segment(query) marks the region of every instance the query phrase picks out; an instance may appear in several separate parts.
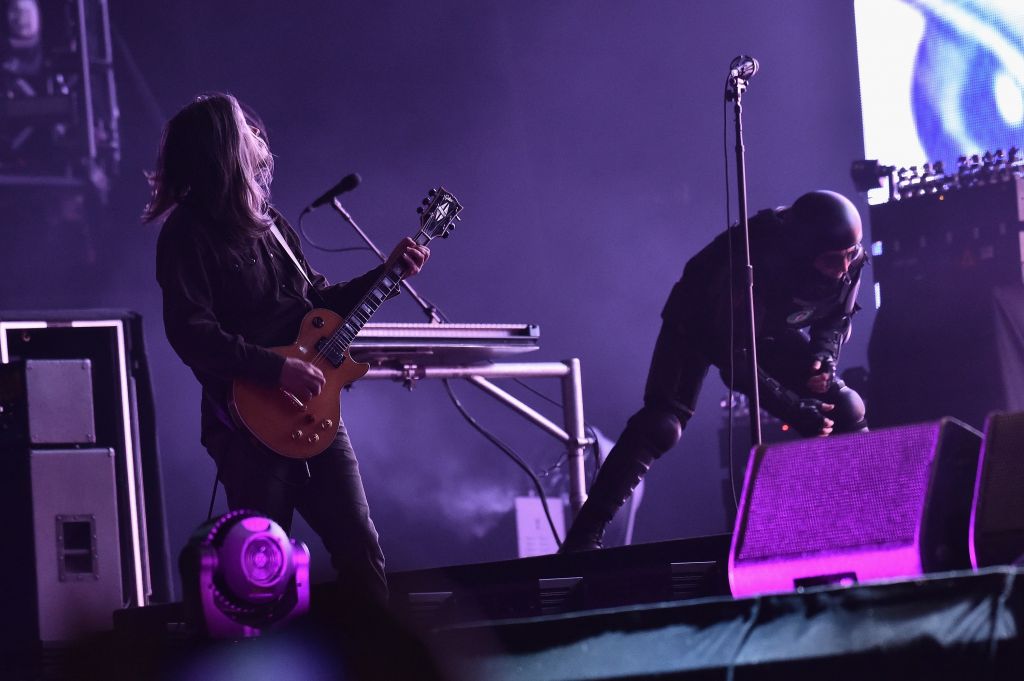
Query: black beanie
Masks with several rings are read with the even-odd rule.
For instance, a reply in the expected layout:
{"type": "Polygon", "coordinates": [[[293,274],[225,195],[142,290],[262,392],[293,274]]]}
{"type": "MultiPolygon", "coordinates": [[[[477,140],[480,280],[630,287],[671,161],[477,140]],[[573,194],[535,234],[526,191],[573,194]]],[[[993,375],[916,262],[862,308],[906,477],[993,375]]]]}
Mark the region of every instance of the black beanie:
{"type": "Polygon", "coordinates": [[[793,248],[807,256],[813,256],[830,251],[845,250],[859,243],[862,234],[861,221],[858,211],[851,201],[842,195],[829,190],[817,190],[802,195],[786,210],[783,219],[788,224],[787,235],[793,248]]]}

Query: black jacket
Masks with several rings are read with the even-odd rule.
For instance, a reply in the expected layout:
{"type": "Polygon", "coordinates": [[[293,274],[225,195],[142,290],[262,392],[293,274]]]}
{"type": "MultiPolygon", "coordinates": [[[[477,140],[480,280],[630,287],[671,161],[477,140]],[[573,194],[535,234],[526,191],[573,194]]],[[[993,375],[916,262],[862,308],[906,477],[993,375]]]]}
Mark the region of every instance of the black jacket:
{"type": "Polygon", "coordinates": [[[302,318],[312,307],[325,306],[345,316],[374,282],[381,271],[379,267],[347,283],[330,285],[325,277],[312,269],[305,261],[297,235],[279,213],[273,212],[275,222],[315,287],[313,291],[271,233],[255,239],[233,239],[208,216],[186,203],[177,206],[164,223],[157,244],[157,278],[162,290],[165,331],[173,349],[196,376],[203,388],[203,423],[211,416],[224,423],[231,382],[235,379],[244,379],[268,386],[277,385],[284,358],[266,348],[293,343],[302,318]]]}
{"type": "MultiPolygon", "coordinates": [[[[791,241],[778,210],[764,210],[750,219],[751,258],[754,272],[755,322],[760,340],[784,329],[807,329],[810,338],[808,363],[815,358],[835,363],[849,332],[863,269],[868,260],[862,251],[850,265],[847,278],[841,281],[829,281],[815,272],[812,264],[791,241]]],[[[742,359],[748,345],[749,329],[742,236],[737,225],[719,236],[686,263],[682,277],[674,287],[662,312],[663,319],[695,342],[710,361],[721,369],[729,367],[730,319],[734,327],[733,352],[742,359]],[[730,235],[732,248],[732,287],[730,296],[730,235]]]]}

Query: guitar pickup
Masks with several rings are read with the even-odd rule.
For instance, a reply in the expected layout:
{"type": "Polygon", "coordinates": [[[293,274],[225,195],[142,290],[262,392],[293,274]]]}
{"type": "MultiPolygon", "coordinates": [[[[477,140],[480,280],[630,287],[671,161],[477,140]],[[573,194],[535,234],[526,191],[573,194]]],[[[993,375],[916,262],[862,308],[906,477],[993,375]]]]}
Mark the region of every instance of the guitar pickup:
{"type": "Polygon", "coordinates": [[[344,354],[345,350],[341,343],[337,340],[332,341],[327,337],[321,337],[316,344],[316,349],[319,355],[324,357],[337,369],[345,360],[344,354]]]}

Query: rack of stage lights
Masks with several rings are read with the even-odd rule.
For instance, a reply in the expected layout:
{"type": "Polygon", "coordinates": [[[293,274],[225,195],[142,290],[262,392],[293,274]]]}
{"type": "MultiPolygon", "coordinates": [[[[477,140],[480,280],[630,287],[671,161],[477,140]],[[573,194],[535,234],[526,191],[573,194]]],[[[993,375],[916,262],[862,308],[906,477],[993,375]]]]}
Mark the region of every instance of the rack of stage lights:
{"type": "Polygon", "coordinates": [[[919,196],[938,195],[961,190],[1006,183],[1024,178],[1024,160],[1018,147],[1011,147],[1005,152],[1001,149],[968,156],[960,156],[953,172],[947,172],[942,161],[906,167],[885,166],[876,161],[855,161],[851,169],[851,175],[859,190],[866,191],[884,186],[882,178],[887,178],[889,187],[889,201],[912,199],[919,196]]]}
{"type": "Polygon", "coordinates": [[[7,31],[0,31],[0,187],[91,187],[102,200],[108,192],[112,176],[117,173],[121,153],[119,111],[113,68],[113,44],[107,0],[12,0],[6,4],[7,31]]]}

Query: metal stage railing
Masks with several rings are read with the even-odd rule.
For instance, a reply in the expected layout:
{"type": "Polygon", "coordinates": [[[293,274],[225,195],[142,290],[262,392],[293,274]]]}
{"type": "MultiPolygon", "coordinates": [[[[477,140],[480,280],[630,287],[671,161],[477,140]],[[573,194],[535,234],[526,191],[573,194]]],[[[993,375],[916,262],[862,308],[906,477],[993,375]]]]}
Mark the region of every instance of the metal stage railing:
{"type": "Polygon", "coordinates": [[[464,379],[522,416],[545,432],[559,440],[566,447],[570,505],[574,518],[586,500],[585,457],[586,449],[595,442],[586,435],[583,411],[580,361],[577,357],[558,362],[531,362],[497,363],[470,366],[405,364],[401,367],[372,367],[363,379],[387,379],[402,382],[409,386],[422,379],[464,379]],[[563,424],[559,425],[494,383],[489,379],[535,377],[560,378],[563,402],[563,424]]]}

